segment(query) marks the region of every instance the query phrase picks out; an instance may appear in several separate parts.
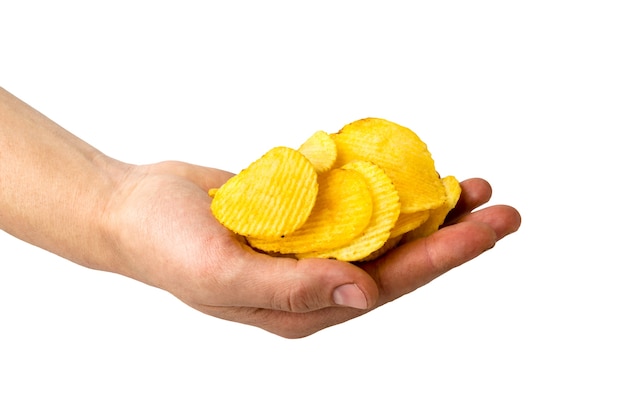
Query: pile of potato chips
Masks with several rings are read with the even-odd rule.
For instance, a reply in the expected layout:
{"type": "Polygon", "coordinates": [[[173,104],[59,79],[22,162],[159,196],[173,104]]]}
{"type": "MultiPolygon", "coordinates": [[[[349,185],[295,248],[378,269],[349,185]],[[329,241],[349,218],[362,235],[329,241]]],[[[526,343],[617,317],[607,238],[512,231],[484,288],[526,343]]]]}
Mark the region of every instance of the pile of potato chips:
{"type": "Polygon", "coordinates": [[[374,259],[399,243],[402,238],[414,239],[427,236],[439,228],[450,210],[457,204],[461,191],[460,185],[454,176],[440,177],[425,143],[410,129],[380,118],[365,118],[349,124],[336,133],[317,132],[296,150],[280,146],[272,149],[217,189],[210,190],[212,213],[220,223],[235,233],[245,237],[250,246],[268,254],[290,255],[299,258],[329,258],[347,261],[361,261],[374,259]]]}

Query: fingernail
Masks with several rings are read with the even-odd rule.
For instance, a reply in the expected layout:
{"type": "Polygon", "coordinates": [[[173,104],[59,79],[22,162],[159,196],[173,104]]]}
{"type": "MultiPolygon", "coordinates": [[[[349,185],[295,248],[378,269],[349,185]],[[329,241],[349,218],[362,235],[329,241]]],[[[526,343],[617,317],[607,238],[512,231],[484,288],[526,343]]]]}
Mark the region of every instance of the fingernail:
{"type": "Polygon", "coordinates": [[[338,305],[356,308],[361,309],[367,309],[367,300],[364,294],[357,285],[353,284],[345,284],[336,288],[333,293],[333,298],[334,302],[338,305]]]}

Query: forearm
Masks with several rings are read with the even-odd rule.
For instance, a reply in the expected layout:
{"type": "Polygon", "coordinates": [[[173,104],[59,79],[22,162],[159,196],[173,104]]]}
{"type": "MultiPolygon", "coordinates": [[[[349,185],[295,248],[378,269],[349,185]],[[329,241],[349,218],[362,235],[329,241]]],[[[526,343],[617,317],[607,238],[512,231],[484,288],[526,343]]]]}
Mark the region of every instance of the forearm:
{"type": "Polygon", "coordinates": [[[124,175],[125,165],[114,161],[0,88],[0,228],[20,239],[86,266],[96,268],[102,268],[108,255],[107,233],[101,221],[108,199],[120,177],[124,175]]]}

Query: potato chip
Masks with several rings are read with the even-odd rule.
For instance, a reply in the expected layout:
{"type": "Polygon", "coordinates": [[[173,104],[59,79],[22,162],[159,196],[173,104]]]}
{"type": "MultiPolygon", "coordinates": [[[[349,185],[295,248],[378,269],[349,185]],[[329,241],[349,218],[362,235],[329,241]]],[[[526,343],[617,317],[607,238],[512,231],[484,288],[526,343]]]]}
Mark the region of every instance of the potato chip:
{"type": "Polygon", "coordinates": [[[430,210],[430,214],[427,221],[417,228],[405,234],[405,240],[413,240],[428,236],[437,231],[444,222],[447,215],[456,205],[461,195],[461,187],[457,179],[453,176],[448,176],[441,179],[441,181],[446,191],[446,199],[441,206],[430,210]]]}
{"type": "Polygon", "coordinates": [[[373,209],[370,222],[364,231],[347,245],[322,251],[312,252],[296,255],[300,258],[318,257],[323,258],[332,258],[345,261],[356,261],[366,257],[383,246],[387,240],[400,212],[400,202],[398,193],[391,180],[380,167],[369,161],[352,161],[341,168],[357,171],[365,177],[372,196],[373,209]]]}
{"type": "Polygon", "coordinates": [[[345,169],[333,169],[327,173],[319,176],[319,189],[317,199],[310,215],[302,227],[292,233],[277,239],[262,239],[248,238],[248,244],[264,252],[293,253],[312,252],[346,245],[362,232],[368,225],[371,219],[373,206],[372,197],[365,178],[358,171],[345,169]]]}
{"type": "Polygon", "coordinates": [[[426,144],[410,129],[381,118],[366,118],[347,124],[337,133],[316,132],[296,150],[284,147],[274,148],[219,188],[210,189],[207,194],[213,198],[211,209],[217,220],[230,230],[246,238],[251,247],[274,256],[331,258],[352,262],[376,259],[402,242],[430,235],[441,227],[449,211],[456,205],[461,193],[460,185],[454,176],[440,178],[426,144]]]}
{"type": "Polygon", "coordinates": [[[337,155],[337,148],[335,143],[327,133],[323,131],[319,131],[315,133],[297,149],[310,160],[318,173],[323,173],[329,171],[336,161],[337,155]]]}
{"type": "Polygon", "coordinates": [[[413,132],[407,128],[386,120],[377,118],[367,118],[356,121],[345,126],[339,132],[330,135],[337,145],[337,160],[334,166],[340,166],[354,160],[364,160],[372,162],[382,168],[392,180],[400,197],[402,212],[413,212],[427,210],[440,206],[445,198],[445,192],[435,168],[433,159],[424,142],[413,132]]]}
{"type": "Polygon", "coordinates": [[[431,211],[426,210],[410,213],[400,213],[395,225],[390,234],[390,238],[395,238],[393,237],[399,236],[407,232],[415,229],[425,223],[429,217],[431,211]]]}
{"type": "Polygon", "coordinates": [[[235,233],[245,236],[260,238],[276,238],[293,232],[304,224],[313,208],[318,190],[317,174],[313,165],[302,153],[287,147],[275,147],[238,174],[232,177],[216,191],[211,206],[214,217],[223,225],[235,233]]]}
{"type": "Polygon", "coordinates": [[[366,262],[374,260],[382,256],[392,249],[394,249],[401,241],[404,235],[399,235],[394,237],[390,237],[384,244],[381,248],[373,252],[364,258],[357,261],[359,262],[366,262]]]}

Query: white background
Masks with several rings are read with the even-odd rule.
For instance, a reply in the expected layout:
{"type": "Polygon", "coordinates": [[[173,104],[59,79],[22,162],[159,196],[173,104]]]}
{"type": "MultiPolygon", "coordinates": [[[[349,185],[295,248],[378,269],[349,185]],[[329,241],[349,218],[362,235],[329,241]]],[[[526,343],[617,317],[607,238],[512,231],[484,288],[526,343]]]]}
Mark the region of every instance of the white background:
{"type": "Polygon", "coordinates": [[[523,215],[523,227],[486,254],[413,293],[360,318],[299,340],[286,340],[253,327],[222,321],[194,311],[168,294],[121,276],[88,270],[0,232],[0,415],[127,416],[359,415],[486,416],[626,416],[626,322],[623,206],[626,75],[624,14],[616,1],[435,2],[363,1],[98,2],[23,1],[0,5],[0,85],[112,157],[137,164],[176,159],[237,172],[274,145],[297,146],[316,130],[335,131],[348,122],[367,116],[383,117],[412,128],[428,144],[441,175],[487,178],[495,188],[492,202],[515,205],[523,215]]]}

